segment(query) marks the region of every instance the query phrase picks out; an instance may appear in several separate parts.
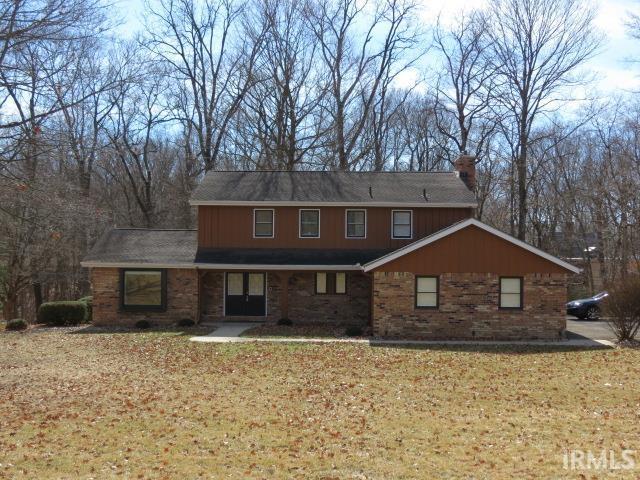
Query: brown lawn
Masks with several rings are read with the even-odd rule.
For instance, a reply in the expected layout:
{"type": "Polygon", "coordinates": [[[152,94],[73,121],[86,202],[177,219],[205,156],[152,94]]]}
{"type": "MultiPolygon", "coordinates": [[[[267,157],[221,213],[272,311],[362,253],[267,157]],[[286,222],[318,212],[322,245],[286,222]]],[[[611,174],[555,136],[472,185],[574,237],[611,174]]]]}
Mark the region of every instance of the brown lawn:
{"type": "MultiPolygon", "coordinates": [[[[309,478],[313,479],[498,478],[607,478],[607,472],[563,470],[564,450],[637,449],[636,459],[640,465],[640,350],[548,351],[489,349],[438,349],[378,348],[361,345],[197,344],[176,333],[71,334],[60,331],[32,331],[28,333],[0,333],[0,478],[309,478]]],[[[638,478],[640,472],[610,472],[610,478],[638,478]]]]}

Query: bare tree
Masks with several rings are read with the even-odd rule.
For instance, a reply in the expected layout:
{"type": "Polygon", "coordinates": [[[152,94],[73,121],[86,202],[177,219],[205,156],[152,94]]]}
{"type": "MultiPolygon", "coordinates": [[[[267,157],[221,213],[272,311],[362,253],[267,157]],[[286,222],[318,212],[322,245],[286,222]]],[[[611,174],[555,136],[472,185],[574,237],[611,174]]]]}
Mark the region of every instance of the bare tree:
{"type": "Polygon", "coordinates": [[[490,45],[487,29],[487,18],[478,12],[468,14],[462,13],[457,22],[450,29],[446,29],[439,23],[435,29],[434,38],[435,49],[443,59],[443,71],[439,76],[435,90],[435,116],[438,128],[443,135],[455,146],[456,154],[473,155],[479,163],[485,151],[485,144],[495,131],[498,120],[494,104],[493,91],[495,84],[493,68],[486,61],[486,55],[490,45]]]}
{"type": "Polygon", "coordinates": [[[46,89],[42,81],[47,72],[41,67],[48,59],[50,55],[81,39],[94,38],[110,26],[106,23],[105,6],[101,0],[5,0],[0,3],[0,108],[16,112],[0,121],[0,130],[4,130],[37,125],[43,119],[60,110],[63,106],[58,104],[52,92],[46,89]],[[39,102],[35,110],[30,103],[25,104],[23,92],[34,86],[38,86],[39,102]]]}
{"type": "Polygon", "coordinates": [[[413,64],[415,57],[407,59],[408,50],[416,48],[418,38],[409,20],[417,7],[411,1],[397,0],[383,0],[373,5],[368,1],[361,2],[354,0],[329,0],[310,3],[307,11],[321,50],[321,54],[329,82],[330,101],[325,105],[330,121],[327,129],[330,133],[329,146],[338,168],[345,171],[353,168],[366,155],[368,146],[360,144],[362,135],[385,78],[393,78],[413,64]],[[369,9],[373,11],[368,19],[366,15],[369,9]]]}
{"type": "Polygon", "coordinates": [[[170,120],[170,113],[164,105],[164,97],[168,89],[165,72],[150,64],[144,63],[129,67],[138,71],[137,80],[133,82],[121,82],[121,88],[111,93],[114,107],[104,130],[109,139],[112,152],[110,159],[105,166],[107,171],[120,185],[130,207],[128,211],[131,224],[136,224],[135,207],[141,213],[143,225],[148,228],[157,224],[158,209],[156,189],[163,185],[163,179],[170,174],[172,165],[161,162],[167,157],[160,155],[163,145],[161,127],[170,120]]]}
{"type": "Polygon", "coordinates": [[[497,75],[496,97],[501,103],[509,122],[515,126],[513,143],[515,147],[514,167],[517,192],[515,196],[517,204],[517,237],[524,240],[526,235],[528,155],[533,141],[532,130],[545,114],[559,107],[561,99],[569,99],[570,89],[584,83],[584,76],[577,75],[577,69],[596,53],[602,37],[595,33],[593,23],[596,10],[578,0],[492,0],[490,4],[490,20],[487,30],[491,43],[491,48],[487,57],[488,63],[497,75]]]}
{"type": "Polygon", "coordinates": [[[247,93],[255,83],[255,63],[261,48],[263,31],[251,41],[238,35],[238,27],[243,19],[243,7],[230,0],[206,0],[197,3],[190,0],[163,0],[146,6],[147,13],[145,46],[157,57],[168,65],[167,73],[174,81],[175,94],[174,99],[175,115],[189,134],[184,141],[195,139],[195,148],[188,147],[200,160],[205,170],[214,170],[230,123],[247,93]]]}
{"type": "Polygon", "coordinates": [[[254,88],[249,91],[236,124],[235,141],[240,144],[245,158],[252,158],[254,167],[261,168],[279,168],[291,170],[301,165],[308,153],[317,149],[323,138],[322,129],[322,113],[320,106],[326,91],[326,83],[322,77],[322,71],[318,66],[318,52],[317,43],[308,20],[303,14],[304,2],[300,0],[277,1],[273,0],[260,1],[255,4],[253,18],[257,20],[254,26],[250,25],[250,37],[255,43],[263,33],[264,24],[267,28],[255,73],[258,80],[254,88]]]}

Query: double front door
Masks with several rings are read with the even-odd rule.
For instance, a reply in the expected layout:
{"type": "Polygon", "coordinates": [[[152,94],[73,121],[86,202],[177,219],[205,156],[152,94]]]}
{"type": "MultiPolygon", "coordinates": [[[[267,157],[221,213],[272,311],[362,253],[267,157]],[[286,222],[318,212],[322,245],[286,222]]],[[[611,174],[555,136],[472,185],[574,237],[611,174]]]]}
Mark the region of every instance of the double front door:
{"type": "Polygon", "coordinates": [[[265,273],[235,272],[226,273],[225,298],[225,316],[264,316],[266,312],[265,308],[266,306],[265,298],[266,290],[265,273]]]}

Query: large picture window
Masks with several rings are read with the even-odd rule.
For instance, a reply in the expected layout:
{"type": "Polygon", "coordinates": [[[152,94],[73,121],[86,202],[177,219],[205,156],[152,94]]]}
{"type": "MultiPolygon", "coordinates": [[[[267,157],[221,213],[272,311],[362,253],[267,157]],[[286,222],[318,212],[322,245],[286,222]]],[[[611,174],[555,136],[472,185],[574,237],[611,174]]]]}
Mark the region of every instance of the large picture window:
{"type": "Polygon", "coordinates": [[[412,238],[412,211],[408,210],[393,210],[392,213],[392,238],[397,239],[408,239],[412,238]]]}
{"type": "Polygon", "coordinates": [[[121,272],[121,283],[120,296],[121,306],[123,309],[138,310],[164,310],[166,307],[166,270],[135,270],[123,269],[121,272]]]}
{"type": "Polygon", "coordinates": [[[438,277],[430,276],[416,276],[415,295],[415,304],[417,308],[438,308],[439,302],[438,295],[439,297],[439,282],[438,277]]]}
{"type": "Polygon", "coordinates": [[[346,210],[346,238],[366,238],[366,210],[346,210]]]}
{"type": "Polygon", "coordinates": [[[273,209],[254,209],[254,237],[261,238],[274,238],[274,213],[273,209]]]}
{"type": "Polygon", "coordinates": [[[523,279],[520,277],[500,277],[500,295],[499,305],[501,309],[522,309],[523,305],[522,299],[523,295],[523,279]]]}
{"type": "Polygon", "coordinates": [[[309,210],[301,209],[299,212],[299,218],[300,222],[299,229],[299,236],[302,238],[320,238],[320,211],[316,209],[314,210],[309,210]]]}
{"type": "Polygon", "coordinates": [[[315,294],[346,294],[346,272],[316,272],[316,282],[315,294]]]}

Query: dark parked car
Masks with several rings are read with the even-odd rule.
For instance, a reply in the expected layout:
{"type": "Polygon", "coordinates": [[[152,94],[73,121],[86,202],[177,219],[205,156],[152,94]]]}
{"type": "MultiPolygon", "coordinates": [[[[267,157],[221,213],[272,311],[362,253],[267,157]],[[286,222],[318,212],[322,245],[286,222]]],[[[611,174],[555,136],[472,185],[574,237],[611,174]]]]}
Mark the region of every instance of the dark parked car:
{"type": "Polygon", "coordinates": [[[593,320],[599,318],[602,301],[608,297],[609,293],[605,291],[597,294],[589,298],[575,300],[566,304],[567,314],[570,315],[575,316],[582,320],[586,319],[593,320]]]}

